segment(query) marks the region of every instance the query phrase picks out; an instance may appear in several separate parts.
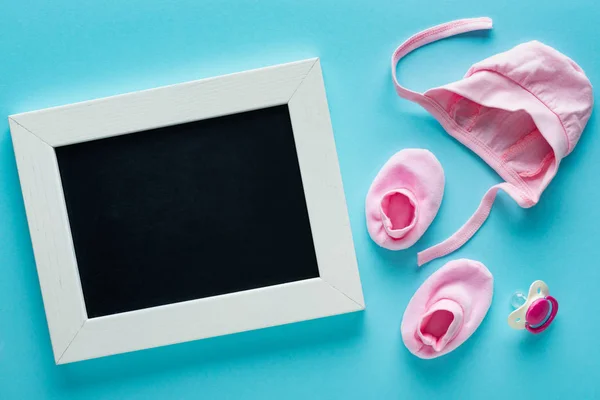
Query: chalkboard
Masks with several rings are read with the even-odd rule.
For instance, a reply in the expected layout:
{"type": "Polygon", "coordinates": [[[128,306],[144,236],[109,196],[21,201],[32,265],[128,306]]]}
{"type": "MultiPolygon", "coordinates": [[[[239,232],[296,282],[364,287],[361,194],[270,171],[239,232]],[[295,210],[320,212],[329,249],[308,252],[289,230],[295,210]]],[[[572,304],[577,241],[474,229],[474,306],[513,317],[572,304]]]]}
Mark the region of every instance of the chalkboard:
{"type": "Polygon", "coordinates": [[[8,116],[9,123],[55,362],[61,364],[363,310],[365,306],[320,62],[317,57],[288,63],[8,116]]]}
{"type": "Polygon", "coordinates": [[[87,314],[92,318],[318,277],[319,273],[288,107],[283,105],[258,110],[58,147],[56,152],[87,314]]]}

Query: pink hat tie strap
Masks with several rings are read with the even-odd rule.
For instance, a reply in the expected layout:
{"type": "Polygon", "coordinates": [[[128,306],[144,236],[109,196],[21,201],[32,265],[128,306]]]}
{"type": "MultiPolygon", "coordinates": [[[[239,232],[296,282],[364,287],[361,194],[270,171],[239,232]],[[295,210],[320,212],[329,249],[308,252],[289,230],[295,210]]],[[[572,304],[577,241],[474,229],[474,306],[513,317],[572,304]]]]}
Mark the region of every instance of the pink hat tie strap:
{"type": "Polygon", "coordinates": [[[510,193],[513,186],[505,182],[494,186],[489,189],[484,196],[478,208],[475,212],[463,226],[459,230],[446,240],[419,253],[417,257],[418,266],[421,266],[431,261],[449,254],[455,251],[464,245],[481,227],[488,217],[496,198],[497,192],[501,189],[510,193]]]}
{"type": "Polygon", "coordinates": [[[477,18],[457,20],[432,27],[414,35],[407,40],[396,49],[392,56],[392,74],[395,87],[398,94],[405,99],[413,101],[423,106],[430,101],[422,94],[405,88],[398,83],[396,72],[397,65],[400,59],[409,53],[418,48],[435,41],[452,36],[476,30],[492,29],[492,19],[485,17],[481,18],[477,18]]]}

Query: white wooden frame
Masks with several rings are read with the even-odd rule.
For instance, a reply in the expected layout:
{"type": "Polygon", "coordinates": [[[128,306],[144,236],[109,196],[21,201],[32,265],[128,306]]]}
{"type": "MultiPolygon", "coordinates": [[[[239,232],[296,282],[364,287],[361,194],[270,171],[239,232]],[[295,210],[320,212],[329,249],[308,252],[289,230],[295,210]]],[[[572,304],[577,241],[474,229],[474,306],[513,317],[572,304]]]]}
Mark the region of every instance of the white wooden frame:
{"type": "Polygon", "coordinates": [[[55,359],[58,364],[316,318],[365,309],[364,303],[319,60],[311,59],[297,62],[64,106],[10,116],[9,122],[55,359]],[[311,279],[96,318],[88,318],[84,301],[55,151],[55,147],[268,107],[288,103],[318,263],[320,277],[311,279]]]}

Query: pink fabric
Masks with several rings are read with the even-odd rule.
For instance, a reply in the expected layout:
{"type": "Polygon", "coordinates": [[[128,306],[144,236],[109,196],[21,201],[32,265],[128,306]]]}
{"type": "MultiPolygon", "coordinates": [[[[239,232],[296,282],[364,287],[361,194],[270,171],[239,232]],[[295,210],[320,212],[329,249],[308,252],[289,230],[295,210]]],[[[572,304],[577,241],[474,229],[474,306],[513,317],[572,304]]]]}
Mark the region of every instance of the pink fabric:
{"type": "Polygon", "coordinates": [[[431,152],[421,149],[404,149],[390,158],[382,168],[374,180],[366,197],[366,215],[368,232],[373,240],[382,247],[392,250],[406,249],[414,244],[423,234],[429,226],[438,212],[442,199],[444,188],[444,174],[440,163],[431,152]]]}
{"type": "Polygon", "coordinates": [[[457,34],[480,29],[491,29],[492,21],[488,17],[454,21],[428,29],[410,38],[395,51],[392,57],[393,79],[397,93],[402,97],[420,104],[435,117],[449,134],[468,147],[495,169],[506,182],[490,188],[476,212],[459,231],[447,240],[420,253],[417,260],[420,265],[453,252],[469,240],[485,222],[499,189],[505,190],[522,208],[536,205],[542,193],[556,174],[561,160],[574,149],[591,114],[593,103],[592,87],[583,70],[570,59],[552,48],[535,41],[522,44],[506,52],[497,54],[472,66],[463,79],[421,94],[402,87],[396,79],[396,66],[400,59],[411,51],[428,43],[457,34]]]}
{"type": "Polygon", "coordinates": [[[460,259],[449,262],[433,274],[424,282],[411,299],[404,313],[401,326],[402,339],[408,350],[418,357],[425,359],[435,358],[448,353],[455,349],[467,340],[479,326],[483,320],[491,304],[493,292],[493,277],[487,268],[481,263],[465,259],[460,259]]]}

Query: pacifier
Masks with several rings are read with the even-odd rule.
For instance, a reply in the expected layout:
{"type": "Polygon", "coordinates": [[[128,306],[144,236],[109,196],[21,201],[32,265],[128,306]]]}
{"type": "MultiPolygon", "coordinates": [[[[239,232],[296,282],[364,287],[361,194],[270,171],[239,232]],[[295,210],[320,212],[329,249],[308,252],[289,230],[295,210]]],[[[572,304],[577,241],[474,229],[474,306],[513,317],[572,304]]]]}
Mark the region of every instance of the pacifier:
{"type": "Polygon", "coordinates": [[[536,280],[530,287],[527,297],[522,292],[518,291],[514,293],[511,299],[511,303],[515,310],[508,317],[508,323],[511,328],[519,330],[526,329],[530,332],[537,334],[545,330],[553,322],[558,310],[558,303],[556,299],[549,295],[549,288],[542,280],[536,280]]]}

